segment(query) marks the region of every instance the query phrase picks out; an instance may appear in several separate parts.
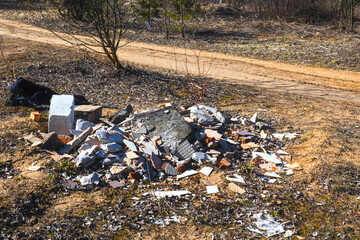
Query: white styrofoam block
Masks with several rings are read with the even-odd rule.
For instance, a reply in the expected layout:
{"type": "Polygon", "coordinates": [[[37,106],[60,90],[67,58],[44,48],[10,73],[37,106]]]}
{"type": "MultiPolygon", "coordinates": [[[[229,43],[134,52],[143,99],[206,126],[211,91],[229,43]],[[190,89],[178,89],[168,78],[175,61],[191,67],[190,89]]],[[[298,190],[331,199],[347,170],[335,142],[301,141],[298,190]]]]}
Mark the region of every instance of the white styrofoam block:
{"type": "Polygon", "coordinates": [[[48,132],[54,132],[59,135],[68,135],[70,134],[69,130],[73,128],[74,118],[74,95],[53,95],[51,100],[49,113],[48,128],[48,132]]]}

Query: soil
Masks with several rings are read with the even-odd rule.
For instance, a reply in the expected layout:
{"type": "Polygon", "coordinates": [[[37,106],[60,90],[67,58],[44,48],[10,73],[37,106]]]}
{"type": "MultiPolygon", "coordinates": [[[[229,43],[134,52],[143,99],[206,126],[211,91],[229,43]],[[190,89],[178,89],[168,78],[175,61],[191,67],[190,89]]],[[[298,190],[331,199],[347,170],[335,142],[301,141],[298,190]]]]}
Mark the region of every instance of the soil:
{"type": "MultiPolygon", "coordinates": [[[[200,175],[181,180],[179,185],[170,181],[161,182],[151,187],[162,189],[187,189],[195,194],[187,198],[170,198],[158,200],[140,196],[150,188],[144,183],[131,184],[128,189],[113,189],[109,187],[101,187],[67,190],[59,184],[60,172],[68,169],[56,162],[46,153],[25,143],[23,136],[29,132],[46,131],[47,111],[42,112],[41,122],[30,122],[29,115],[34,109],[4,106],[11,93],[6,89],[20,77],[47,86],[59,93],[82,94],[91,102],[108,106],[104,112],[106,116],[130,103],[138,109],[164,102],[183,104],[194,103],[191,93],[184,90],[187,86],[187,73],[181,69],[181,59],[174,63],[174,49],[178,60],[184,56],[182,49],[145,43],[133,43],[124,50],[128,65],[124,72],[116,72],[103,56],[72,48],[50,35],[44,30],[17,22],[1,20],[0,33],[2,62],[0,66],[1,77],[0,102],[0,238],[17,239],[172,239],[226,239],[258,239],[262,236],[247,230],[253,214],[266,210],[288,229],[297,230],[293,239],[357,239],[360,235],[359,217],[360,195],[359,183],[360,127],[359,82],[358,73],[303,67],[206,52],[201,53],[207,61],[213,61],[211,75],[204,104],[216,107],[238,117],[250,117],[255,112],[279,132],[301,132],[300,137],[286,144],[286,149],[293,157],[290,163],[298,163],[304,169],[276,184],[268,184],[246,169],[248,162],[242,159],[238,160],[242,174],[248,182],[247,194],[240,196],[228,191],[223,175],[230,169],[216,169],[209,178],[200,175]],[[154,224],[151,218],[164,219],[173,216],[182,216],[188,219],[183,223],[171,223],[165,226],[154,224]],[[204,184],[206,180],[218,184],[221,193],[213,196],[206,195],[204,184]],[[26,169],[34,164],[44,167],[40,172],[31,172],[26,169]],[[304,90],[318,88],[320,93],[308,93],[304,90]],[[279,83],[284,84],[276,89],[267,87],[279,83]],[[289,85],[299,89],[286,89],[289,85]]],[[[188,50],[186,54],[192,67],[197,66],[196,57],[188,50]]]]}

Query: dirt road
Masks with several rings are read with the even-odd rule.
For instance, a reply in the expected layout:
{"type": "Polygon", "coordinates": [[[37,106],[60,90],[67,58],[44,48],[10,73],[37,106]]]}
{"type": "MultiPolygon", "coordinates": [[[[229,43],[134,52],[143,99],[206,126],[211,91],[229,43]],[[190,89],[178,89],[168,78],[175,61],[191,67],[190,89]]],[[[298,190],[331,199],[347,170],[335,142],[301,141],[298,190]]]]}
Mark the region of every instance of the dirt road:
{"type": "MultiPolygon", "coordinates": [[[[202,52],[167,46],[161,46],[152,44],[132,42],[121,48],[118,54],[121,59],[128,62],[146,67],[152,70],[161,71],[172,71],[182,74],[191,73],[196,75],[200,74],[217,80],[244,85],[255,86],[270,91],[280,91],[285,93],[298,94],[311,97],[317,97],[332,100],[338,100],[360,104],[360,73],[349,72],[299,66],[275,62],[259,60],[218,53],[206,52],[202,52]]],[[[0,36],[5,36],[55,45],[68,46],[71,44],[57,37],[48,30],[17,22],[0,19],[0,36]]]]}

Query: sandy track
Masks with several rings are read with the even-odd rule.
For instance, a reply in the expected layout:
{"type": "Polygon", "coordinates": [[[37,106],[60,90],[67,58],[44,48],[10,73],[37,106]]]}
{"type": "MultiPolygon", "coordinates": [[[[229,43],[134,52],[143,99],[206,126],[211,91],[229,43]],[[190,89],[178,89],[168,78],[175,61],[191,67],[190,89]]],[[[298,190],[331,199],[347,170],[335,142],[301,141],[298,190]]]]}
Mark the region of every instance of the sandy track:
{"type": "MultiPolygon", "coordinates": [[[[168,70],[183,74],[189,73],[196,74],[205,72],[207,76],[222,81],[244,85],[255,86],[270,91],[278,91],[286,93],[297,94],[310,97],[317,97],[332,100],[338,100],[360,104],[360,73],[324,69],[298,66],[276,62],[253,59],[219,53],[205,52],[200,53],[200,60],[196,57],[200,51],[186,50],[181,48],[157,45],[153,44],[132,42],[120,49],[118,54],[122,60],[135,64],[141,65],[154,70],[161,71],[168,70]]],[[[69,46],[71,44],[60,39],[47,30],[18,22],[0,19],[0,35],[5,36],[55,45],[69,46]]]]}

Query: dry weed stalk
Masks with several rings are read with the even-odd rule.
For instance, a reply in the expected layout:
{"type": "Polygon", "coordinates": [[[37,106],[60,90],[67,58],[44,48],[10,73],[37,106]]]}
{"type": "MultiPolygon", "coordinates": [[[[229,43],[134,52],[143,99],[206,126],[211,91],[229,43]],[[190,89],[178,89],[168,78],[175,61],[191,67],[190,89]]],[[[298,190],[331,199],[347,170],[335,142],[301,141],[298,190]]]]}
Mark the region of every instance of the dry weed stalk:
{"type": "MultiPolygon", "coordinates": [[[[199,50],[193,50],[195,58],[196,66],[196,72],[192,73],[189,68],[189,59],[188,61],[189,56],[187,53],[187,48],[185,45],[184,52],[185,75],[186,81],[185,86],[185,90],[187,93],[195,103],[204,102],[206,95],[206,91],[208,87],[210,80],[209,72],[210,72],[214,59],[212,59],[210,63],[206,67],[206,62],[201,60],[201,55],[203,51],[202,48],[199,50]]],[[[178,61],[175,49],[174,51],[174,55],[176,70],[176,74],[179,74],[178,69],[178,61]]]]}

